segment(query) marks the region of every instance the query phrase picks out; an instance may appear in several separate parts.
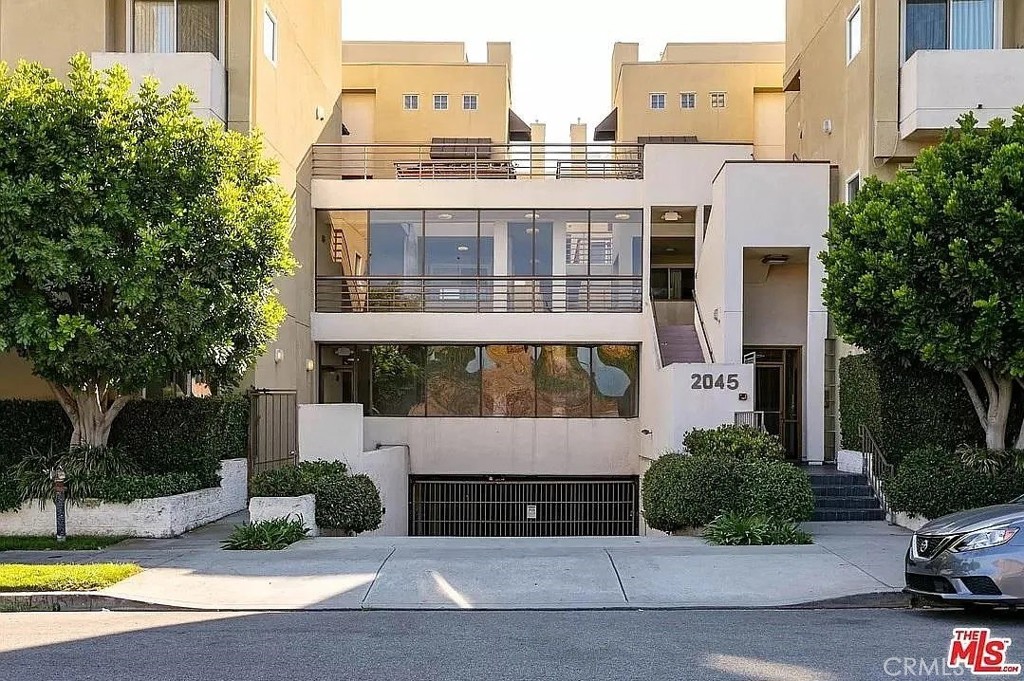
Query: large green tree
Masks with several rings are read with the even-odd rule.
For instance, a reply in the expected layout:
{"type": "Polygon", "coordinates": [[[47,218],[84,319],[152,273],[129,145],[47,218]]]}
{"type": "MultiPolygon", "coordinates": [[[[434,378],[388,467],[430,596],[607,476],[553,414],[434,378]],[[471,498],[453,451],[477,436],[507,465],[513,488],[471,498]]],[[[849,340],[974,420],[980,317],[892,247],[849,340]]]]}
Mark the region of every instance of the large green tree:
{"type": "Polygon", "coordinates": [[[180,371],[197,372],[216,385],[233,385],[273,338],[286,312],[276,297],[275,278],[289,274],[296,265],[289,248],[292,201],[275,180],[277,165],[264,158],[261,137],[226,131],[221,125],[199,119],[191,110],[195,95],[181,86],[165,97],[151,79],[134,91],[128,72],[120,67],[96,72],[85,55],[76,55],[64,82],[37,64],[22,62],[13,71],[0,62],[0,351],[12,349],[32,362],[35,373],[49,382],[73,425],[72,444],[106,445],[111,424],[128,399],[150,382],[180,371]]]}
{"type": "MultiPolygon", "coordinates": [[[[997,119],[984,129],[970,113],[938,145],[921,152],[910,171],[900,171],[891,183],[869,178],[851,204],[834,206],[828,239],[829,251],[821,255],[827,274],[824,299],[842,337],[882,357],[903,360],[915,359],[932,368],[958,374],[969,394],[990,450],[1007,448],[1007,420],[1015,393],[1020,393],[1024,374],[1024,108],[1018,108],[1011,123],[997,119]]],[[[1024,449],[1024,426],[1010,444],[1024,449]]]]}

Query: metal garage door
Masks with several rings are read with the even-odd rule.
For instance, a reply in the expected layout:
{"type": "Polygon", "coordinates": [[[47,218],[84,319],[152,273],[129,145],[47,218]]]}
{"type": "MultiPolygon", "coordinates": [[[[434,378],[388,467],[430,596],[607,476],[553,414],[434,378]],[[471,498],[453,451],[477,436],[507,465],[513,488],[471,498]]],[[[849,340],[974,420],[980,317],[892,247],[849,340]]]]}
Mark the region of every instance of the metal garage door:
{"type": "Polygon", "coordinates": [[[626,536],[638,534],[638,481],[637,477],[579,478],[574,477],[466,476],[410,476],[410,536],[502,537],[583,536],[626,536]]]}

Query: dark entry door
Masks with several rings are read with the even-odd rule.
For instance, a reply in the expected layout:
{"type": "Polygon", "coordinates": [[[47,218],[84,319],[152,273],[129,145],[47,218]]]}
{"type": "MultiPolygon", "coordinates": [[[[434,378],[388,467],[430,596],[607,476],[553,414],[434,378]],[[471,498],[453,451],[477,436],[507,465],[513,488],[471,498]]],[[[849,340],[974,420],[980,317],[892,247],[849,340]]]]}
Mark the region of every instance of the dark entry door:
{"type": "Polygon", "coordinates": [[[755,357],[755,410],[764,413],[764,426],[768,432],[779,436],[789,458],[796,460],[801,458],[802,431],[800,386],[801,381],[800,353],[798,348],[763,348],[747,347],[744,352],[755,357]]]}

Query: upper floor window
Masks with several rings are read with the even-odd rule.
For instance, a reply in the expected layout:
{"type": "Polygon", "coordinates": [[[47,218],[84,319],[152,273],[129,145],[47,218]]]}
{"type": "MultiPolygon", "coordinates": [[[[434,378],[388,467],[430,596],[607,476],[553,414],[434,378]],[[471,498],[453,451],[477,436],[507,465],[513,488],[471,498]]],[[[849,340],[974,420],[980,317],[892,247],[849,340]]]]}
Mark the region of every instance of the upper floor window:
{"type": "Polygon", "coordinates": [[[474,111],[478,109],[478,94],[463,94],[463,110],[469,110],[474,111]]]}
{"type": "Polygon", "coordinates": [[[263,48],[265,56],[275,65],[277,64],[278,54],[278,24],[276,18],[268,7],[264,7],[263,30],[263,48]]]}
{"type": "Polygon", "coordinates": [[[846,183],[846,202],[851,203],[856,197],[860,190],[861,180],[860,174],[858,171],[848,179],[846,183]]]}
{"type": "Polygon", "coordinates": [[[862,39],[862,29],[861,6],[858,4],[853,10],[847,18],[846,39],[846,58],[848,65],[858,55],[861,49],[862,39]]]}
{"type": "Polygon", "coordinates": [[[993,49],[998,45],[996,19],[997,13],[996,0],[905,0],[905,15],[904,54],[907,59],[918,50],[967,49],[993,49]]]}
{"type": "Polygon", "coordinates": [[[650,108],[654,110],[663,110],[666,106],[666,93],[650,93],[650,108]]]}
{"type": "Polygon", "coordinates": [[[434,110],[448,110],[448,94],[434,94],[433,99],[434,110]]]}
{"type": "Polygon", "coordinates": [[[406,110],[419,110],[419,94],[405,94],[403,98],[403,108],[406,110]]]}
{"type": "Polygon", "coordinates": [[[726,92],[710,92],[710,103],[712,108],[726,108],[726,92]]]}
{"type": "Polygon", "coordinates": [[[696,109],[696,93],[692,92],[685,92],[680,94],[680,105],[682,109],[696,109]]]}
{"type": "Polygon", "coordinates": [[[131,4],[132,51],[141,53],[208,52],[220,58],[220,0],[133,0],[131,4]]]}

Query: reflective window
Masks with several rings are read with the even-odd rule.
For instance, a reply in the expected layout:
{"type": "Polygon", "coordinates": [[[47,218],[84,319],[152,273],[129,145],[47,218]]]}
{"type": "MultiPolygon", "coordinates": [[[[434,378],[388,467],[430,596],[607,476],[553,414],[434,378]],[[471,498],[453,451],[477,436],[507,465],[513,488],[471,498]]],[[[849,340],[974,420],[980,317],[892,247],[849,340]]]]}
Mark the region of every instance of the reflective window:
{"type": "Polygon", "coordinates": [[[367,211],[338,211],[318,210],[316,214],[316,274],[323,276],[364,276],[369,254],[367,211]]]}
{"type": "Polygon", "coordinates": [[[425,416],[479,416],[481,412],[480,397],[480,348],[476,346],[429,346],[426,351],[426,395],[425,416]]]}
{"type": "Polygon", "coordinates": [[[547,345],[538,347],[537,360],[535,365],[537,417],[555,417],[588,418],[591,412],[590,406],[592,377],[591,372],[591,348],[584,346],[556,345],[547,345]]]}
{"type": "Polygon", "coordinates": [[[422,274],[423,215],[421,211],[388,211],[376,210],[370,212],[370,250],[369,273],[375,276],[418,276],[422,274]]]}
{"type": "Polygon", "coordinates": [[[600,345],[593,349],[593,376],[592,413],[593,417],[635,417],[638,413],[639,350],[635,345],[600,345]]]}
{"type": "Polygon", "coordinates": [[[948,0],[906,0],[905,51],[908,59],[919,49],[945,49],[947,45],[948,0]]]}
{"type": "Polygon", "coordinates": [[[426,310],[456,309],[460,307],[476,308],[477,300],[477,277],[479,270],[478,213],[474,211],[427,211],[425,235],[425,275],[438,278],[426,281],[426,310]]]}
{"type": "Polygon", "coordinates": [[[532,417],[536,412],[536,389],[534,375],[535,347],[530,345],[488,345],[484,347],[483,364],[483,416],[532,417]]]}
{"type": "Polygon", "coordinates": [[[424,411],[424,378],[426,351],[425,346],[405,345],[377,345],[372,347],[372,403],[371,414],[385,416],[423,415],[424,411]]]}

